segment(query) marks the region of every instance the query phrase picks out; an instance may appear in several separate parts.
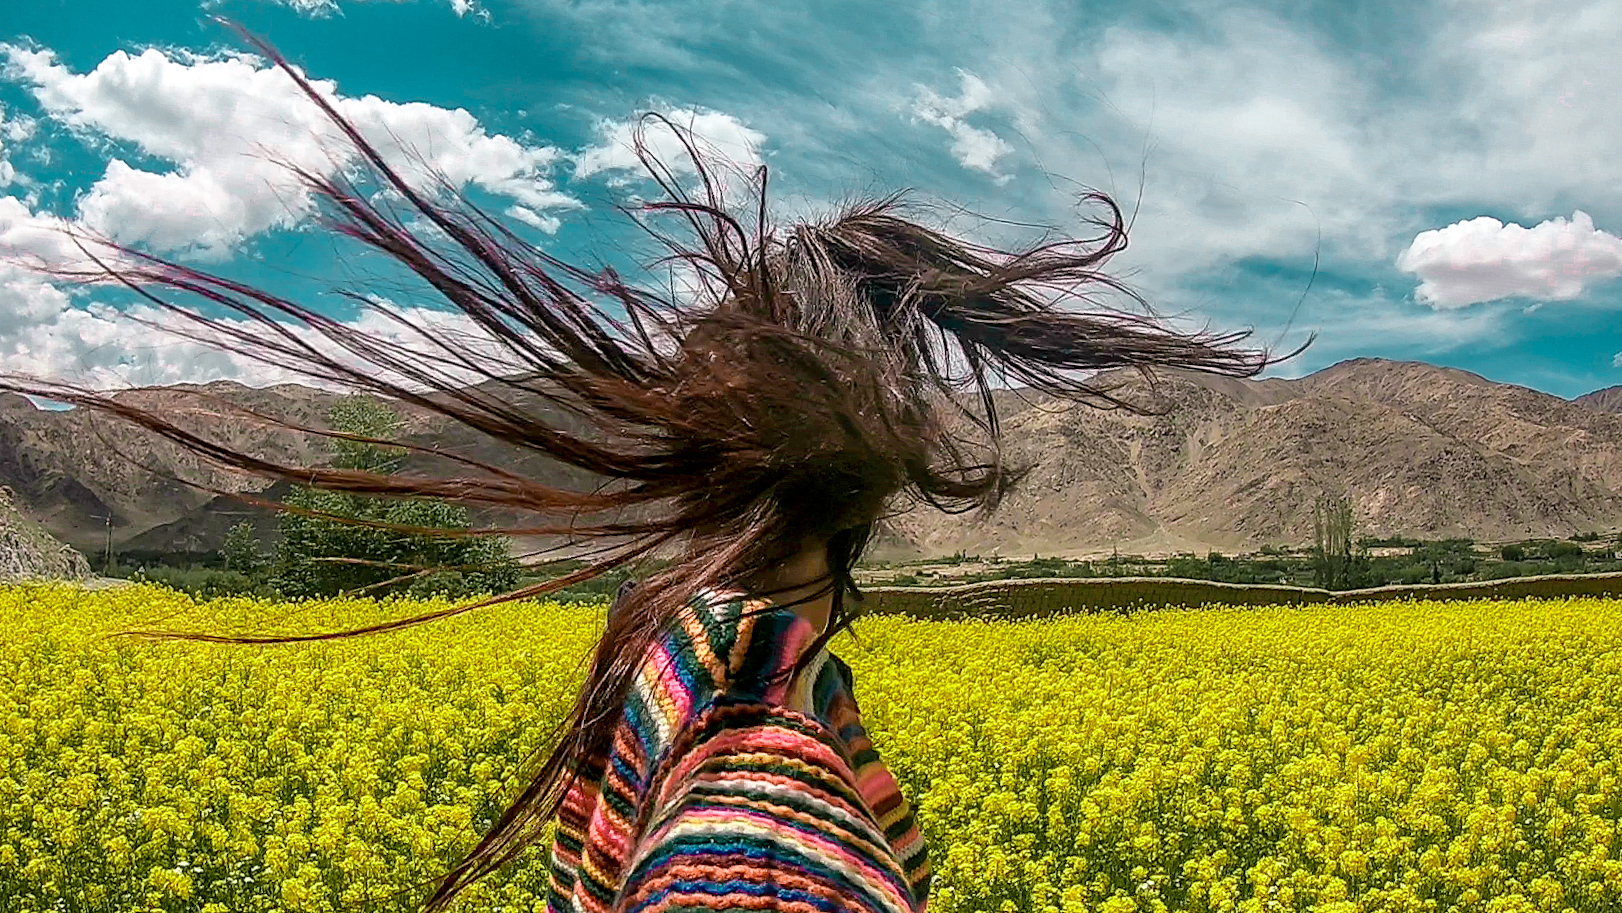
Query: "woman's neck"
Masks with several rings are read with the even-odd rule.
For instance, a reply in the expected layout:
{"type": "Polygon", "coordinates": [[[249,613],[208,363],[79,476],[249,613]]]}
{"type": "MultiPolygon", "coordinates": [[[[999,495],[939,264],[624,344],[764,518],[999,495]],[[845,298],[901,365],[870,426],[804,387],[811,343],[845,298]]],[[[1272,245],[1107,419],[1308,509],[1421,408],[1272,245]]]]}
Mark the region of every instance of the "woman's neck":
{"type": "MultiPolygon", "coordinates": [[[[769,599],[774,605],[784,605],[812,595],[828,584],[827,542],[807,539],[798,554],[766,571],[742,582],[747,593],[769,599]]],[[[821,596],[789,608],[810,622],[814,630],[820,634],[828,625],[832,611],[833,593],[831,589],[821,596]]]]}

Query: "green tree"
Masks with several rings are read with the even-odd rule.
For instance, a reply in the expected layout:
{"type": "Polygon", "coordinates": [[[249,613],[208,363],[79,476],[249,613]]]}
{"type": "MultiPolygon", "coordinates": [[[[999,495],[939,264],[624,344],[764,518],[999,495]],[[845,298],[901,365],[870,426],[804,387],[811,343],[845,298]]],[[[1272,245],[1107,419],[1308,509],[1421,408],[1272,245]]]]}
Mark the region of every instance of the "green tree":
{"type": "MultiPolygon", "coordinates": [[[[406,533],[284,511],[278,516],[282,539],[277,550],[273,585],[286,597],[316,597],[343,593],[426,595],[441,593],[457,597],[480,592],[501,592],[517,586],[520,568],[509,552],[506,537],[437,535],[406,533]]],[[[288,506],[345,519],[446,530],[468,530],[471,520],[465,507],[434,499],[372,497],[300,487],[284,501],[288,506]]],[[[385,405],[369,398],[353,397],[336,404],[327,415],[331,430],[383,440],[393,439],[400,429],[400,417],[385,405]]],[[[335,467],[380,473],[396,473],[404,463],[404,448],[334,438],[331,442],[332,463],[335,467]]]]}
{"type": "Polygon", "coordinates": [[[1327,589],[1350,589],[1362,585],[1368,576],[1370,563],[1367,550],[1354,540],[1352,509],[1349,498],[1342,496],[1335,498],[1320,496],[1315,502],[1313,510],[1315,537],[1313,552],[1314,581],[1317,586],[1327,589]]]}
{"type": "Polygon", "coordinates": [[[229,529],[220,550],[225,570],[238,572],[249,575],[255,574],[264,568],[267,562],[266,557],[262,552],[251,522],[242,521],[229,529]]]}

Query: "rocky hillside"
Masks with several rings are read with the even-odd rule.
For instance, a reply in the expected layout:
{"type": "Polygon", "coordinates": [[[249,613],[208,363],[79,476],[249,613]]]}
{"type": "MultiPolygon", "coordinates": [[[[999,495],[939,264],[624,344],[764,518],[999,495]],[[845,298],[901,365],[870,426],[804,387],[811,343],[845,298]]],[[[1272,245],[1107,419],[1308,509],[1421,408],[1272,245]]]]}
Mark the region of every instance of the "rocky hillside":
{"type": "Polygon", "coordinates": [[[0,485],[0,582],[48,579],[69,579],[82,580],[91,577],[91,568],[82,554],[52,537],[35,523],[21,515],[14,506],[10,490],[0,485]]]}
{"type": "MultiPolygon", "coordinates": [[[[1239,380],[1163,371],[1153,389],[1131,371],[1103,377],[1124,382],[1120,395],[1170,412],[1148,417],[1054,401],[1016,391],[999,392],[1008,457],[1034,466],[1026,481],[991,518],[939,515],[927,507],[894,519],[875,540],[875,557],[983,553],[1083,556],[1106,552],[1237,551],[1311,541],[1311,500],[1320,493],[1349,495],[1360,530],[1378,535],[1469,536],[1485,542],[1622,527],[1622,395],[1613,387],[1572,401],[1451,368],[1378,359],[1353,359],[1299,379],[1239,380]]],[[[0,397],[0,482],[15,489],[19,508],[59,538],[88,551],[99,551],[109,515],[119,548],[212,549],[232,522],[247,517],[270,529],[270,516],[185,484],[184,479],[227,491],[257,490],[264,482],[212,466],[170,445],[80,410],[50,413],[16,397],[0,397]]],[[[296,463],[323,458],[322,442],[313,435],[290,434],[240,414],[231,404],[318,426],[332,396],[292,385],[257,390],[218,382],[201,387],[154,388],[122,394],[171,412],[182,424],[275,459],[296,463]]],[[[408,413],[408,441],[443,447],[554,483],[584,487],[594,480],[520,449],[491,443],[431,415],[408,413]]],[[[480,524],[523,522],[515,515],[484,511],[480,524]]],[[[414,471],[451,472],[446,461],[417,460],[414,471]]]]}
{"type": "Polygon", "coordinates": [[[1577,404],[1607,412],[1622,414],[1622,385],[1617,385],[1600,389],[1578,397],[1573,401],[1577,404]]]}
{"type": "Polygon", "coordinates": [[[1084,555],[1110,551],[1247,550],[1266,544],[1299,544],[1312,541],[1311,501],[1319,493],[1349,495],[1358,527],[1374,535],[1467,536],[1486,541],[1611,529],[1622,524],[1622,416],[1522,387],[1495,383],[1468,372],[1413,362],[1355,358],[1297,380],[1248,381],[1163,371],[1157,393],[1129,372],[1122,392],[1137,402],[1170,404],[1168,416],[1140,417],[1061,403],[1042,403],[1007,422],[1010,451],[1037,467],[1000,513],[981,524],[954,526],[917,513],[899,521],[900,532],[930,554],[953,551],[1084,555]]]}

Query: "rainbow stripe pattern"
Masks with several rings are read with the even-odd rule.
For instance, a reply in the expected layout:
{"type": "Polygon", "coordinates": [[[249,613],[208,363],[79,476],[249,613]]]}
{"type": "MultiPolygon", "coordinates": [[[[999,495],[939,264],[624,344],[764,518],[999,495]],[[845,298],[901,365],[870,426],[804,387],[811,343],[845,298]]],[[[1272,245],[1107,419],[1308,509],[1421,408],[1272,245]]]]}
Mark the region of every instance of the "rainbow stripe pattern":
{"type": "Polygon", "coordinates": [[[755,911],[921,913],[926,910],[931,868],[914,813],[862,727],[848,665],[823,649],[795,682],[786,675],[816,636],[811,624],[793,611],[735,593],[709,592],[692,600],[653,647],[633,682],[621,720],[608,748],[580,764],[559,813],[551,861],[547,913],[671,913],[678,910],[743,909],[755,911]]]}

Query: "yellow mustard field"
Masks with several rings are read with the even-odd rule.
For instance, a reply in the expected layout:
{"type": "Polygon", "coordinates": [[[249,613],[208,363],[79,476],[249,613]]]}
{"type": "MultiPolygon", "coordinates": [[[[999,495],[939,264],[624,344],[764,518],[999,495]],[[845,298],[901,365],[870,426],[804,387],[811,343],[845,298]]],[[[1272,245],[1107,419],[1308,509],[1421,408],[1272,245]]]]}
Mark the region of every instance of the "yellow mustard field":
{"type": "MultiPolygon", "coordinates": [[[[833,647],[854,668],[857,696],[880,752],[915,803],[936,869],[932,911],[1622,911],[1622,709],[1622,602],[1574,599],[1152,612],[1023,623],[863,619],[833,647]]],[[[229,599],[206,604],[151,586],[92,593],[60,585],[0,588],[0,911],[409,911],[426,893],[426,884],[467,850],[520,783],[509,778],[572,701],[603,607],[509,604],[413,629],[345,641],[264,647],[106,639],[125,625],[215,632],[309,633],[418,614],[434,604],[343,601],[279,604],[229,599]]],[[[544,844],[465,896],[464,911],[542,910],[546,877],[544,844]]]]}

